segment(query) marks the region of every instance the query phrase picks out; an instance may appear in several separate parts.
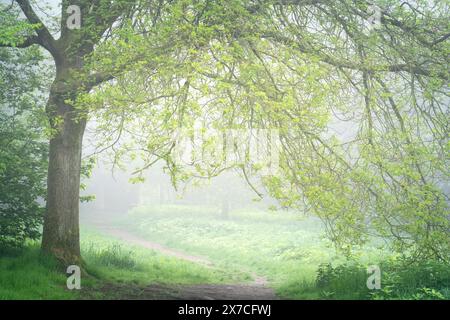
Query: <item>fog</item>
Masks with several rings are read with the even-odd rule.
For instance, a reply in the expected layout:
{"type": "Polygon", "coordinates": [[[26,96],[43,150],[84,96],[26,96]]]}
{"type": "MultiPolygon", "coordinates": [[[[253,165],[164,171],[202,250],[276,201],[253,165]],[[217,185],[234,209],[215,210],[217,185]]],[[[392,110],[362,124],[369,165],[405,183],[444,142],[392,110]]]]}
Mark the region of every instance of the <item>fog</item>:
{"type": "Polygon", "coordinates": [[[86,184],[86,189],[82,192],[81,196],[94,196],[95,199],[82,203],[80,209],[80,217],[82,221],[88,222],[99,217],[108,221],[108,217],[126,216],[127,212],[136,207],[143,206],[168,205],[178,205],[195,207],[200,206],[208,207],[213,215],[220,217],[226,217],[231,211],[247,209],[252,210],[267,211],[278,203],[266,193],[262,186],[258,186],[258,193],[262,194],[262,198],[249,186],[242,175],[235,171],[230,170],[210,179],[199,179],[195,182],[182,184],[176,188],[172,184],[170,177],[164,170],[164,164],[161,160],[144,172],[144,181],[134,183],[130,181],[134,176],[130,170],[115,168],[105,160],[100,158],[94,167],[90,178],[84,179],[83,183],[86,184]]]}
{"type": "MultiPolygon", "coordinates": [[[[12,1],[0,0],[0,299],[276,300],[281,299],[450,299],[450,229],[448,49],[448,5],[435,1],[277,1],[212,1],[208,0],[154,1],[12,1]]],[[[211,315],[213,308],[197,309],[186,304],[178,310],[178,315],[211,315]]],[[[270,303],[263,311],[251,311],[270,315],[270,303]]]]}

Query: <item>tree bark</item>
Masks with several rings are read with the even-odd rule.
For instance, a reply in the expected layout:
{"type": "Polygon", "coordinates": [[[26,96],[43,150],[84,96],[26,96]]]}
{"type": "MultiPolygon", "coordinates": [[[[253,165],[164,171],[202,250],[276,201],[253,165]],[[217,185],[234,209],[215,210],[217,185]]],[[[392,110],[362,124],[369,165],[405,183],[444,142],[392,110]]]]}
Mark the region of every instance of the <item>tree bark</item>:
{"type": "Polygon", "coordinates": [[[69,17],[68,8],[70,1],[61,1],[61,22],[60,37],[57,41],[36,13],[30,1],[26,0],[16,0],[28,22],[36,26],[34,35],[30,36],[16,46],[22,48],[37,44],[46,49],[53,57],[56,67],[56,78],[52,85],[46,111],[51,127],[54,131],[50,143],[47,186],[46,213],[44,219],[43,237],[41,246],[44,253],[51,254],[63,262],[71,264],[81,264],[79,237],[79,197],[81,162],[82,142],[86,121],[82,114],[73,108],[68,100],[75,101],[77,94],[89,92],[94,86],[113,78],[113,74],[94,74],[87,77],[79,77],[88,75],[83,68],[84,58],[93,52],[95,46],[106,32],[121,15],[127,15],[133,12],[135,5],[134,1],[76,1],[81,10],[83,27],[73,29],[68,27],[67,21],[69,17]]]}
{"type": "Polygon", "coordinates": [[[52,127],[55,131],[50,140],[47,189],[46,213],[44,219],[42,246],[43,252],[54,256],[65,265],[80,264],[81,260],[79,238],[79,201],[82,141],[86,123],[84,118],[77,117],[77,113],[72,106],[67,104],[66,99],[74,99],[77,93],[76,89],[60,88],[72,81],[60,81],[58,74],[52,86],[47,106],[47,111],[52,127]]]}

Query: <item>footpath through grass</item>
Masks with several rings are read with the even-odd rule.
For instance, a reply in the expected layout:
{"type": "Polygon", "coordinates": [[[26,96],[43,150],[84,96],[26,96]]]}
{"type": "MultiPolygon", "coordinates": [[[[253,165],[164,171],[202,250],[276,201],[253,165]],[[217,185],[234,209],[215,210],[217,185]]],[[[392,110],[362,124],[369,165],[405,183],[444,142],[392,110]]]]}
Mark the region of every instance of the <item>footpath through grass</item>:
{"type": "Polygon", "coordinates": [[[450,266],[434,261],[406,265],[397,258],[374,247],[367,247],[349,261],[336,253],[329,243],[321,238],[322,231],[317,220],[301,220],[296,215],[244,211],[231,213],[228,219],[221,218],[215,211],[208,208],[166,206],[162,207],[144,207],[135,209],[115,224],[141,237],[193,255],[203,256],[214,262],[214,268],[164,255],[156,251],[132,245],[105,235],[92,228],[82,228],[82,254],[89,277],[82,276],[82,290],[68,290],[66,286],[67,276],[52,259],[40,255],[38,243],[31,242],[21,249],[0,249],[0,299],[104,299],[123,298],[123,292],[104,289],[109,288],[139,289],[152,284],[224,284],[249,282],[253,273],[267,277],[279,296],[283,298],[300,299],[450,299],[450,266]],[[369,291],[366,285],[367,277],[366,267],[372,264],[378,264],[382,271],[381,290],[369,291]]]}
{"type": "Polygon", "coordinates": [[[398,258],[379,248],[374,244],[356,251],[352,259],[348,260],[334,250],[329,241],[324,240],[320,222],[313,219],[302,219],[299,215],[286,212],[255,212],[243,210],[232,212],[226,220],[213,208],[179,206],[147,206],[133,209],[128,216],[115,223],[148,240],[158,242],[169,247],[185,251],[187,253],[206,257],[223,270],[233,270],[238,269],[267,277],[280,297],[295,299],[450,299],[450,266],[432,261],[406,267],[398,258]],[[368,265],[379,265],[382,271],[382,290],[371,291],[367,287],[367,269],[368,265]]]}
{"type": "Polygon", "coordinates": [[[200,283],[215,284],[241,282],[250,279],[249,275],[238,271],[232,272],[224,272],[224,270],[211,269],[197,264],[172,257],[165,256],[155,251],[127,244],[123,242],[98,233],[88,228],[83,228],[81,236],[82,254],[89,276],[82,276],[81,283],[82,290],[68,290],[66,285],[67,277],[63,269],[53,260],[40,254],[38,242],[30,242],[20,249],[12,249],[0,248],[0,299],[112,299],[121,298],[122,292],[116,292],[112,290],[105,290],[105,287],[127,288],[131,289],[142,288],[151,284],[195,284],[200,283]]]}

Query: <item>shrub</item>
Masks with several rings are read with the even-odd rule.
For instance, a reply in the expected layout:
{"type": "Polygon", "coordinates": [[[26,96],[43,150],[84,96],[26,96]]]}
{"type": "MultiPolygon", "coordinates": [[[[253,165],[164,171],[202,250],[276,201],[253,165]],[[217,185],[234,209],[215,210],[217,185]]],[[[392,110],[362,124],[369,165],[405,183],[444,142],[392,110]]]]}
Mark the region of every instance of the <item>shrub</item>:
{"type": "Polygon", "coordinates": [[[381,275],[381,289],[372,291],[367,288],[366,283],[368,276],[366,272],[366,267],[360,264],[351,262],[334,267],[330,263],[320,265],[317,271],[316,281],[315,285],[320,292],[323,298],[342,299],[414,299],[418,300],[433,299],[450,299],[450,266],[444,263],[432,260],[424,262],[417,262],[413,264],[407,264],[403,261],[397,261],[393,260],[380,263],[381,275]]]}
{"type": "Polygon", "coordinates": [[[36,66],[41,59],[38,51],[28,50],[17,52],[6,49],[0,49],[0,85],[1,89],[0,94],[0,231],[0,245],[17,246],[23,243],[26,238],[37,239],[40,235],[39,230],[44,209],[37,199],[45,197],[45,189],[47,165],[47,144],[44,140],[40,115],[43,103],[34,93],[42,83],[38,78],[36,66]]]}

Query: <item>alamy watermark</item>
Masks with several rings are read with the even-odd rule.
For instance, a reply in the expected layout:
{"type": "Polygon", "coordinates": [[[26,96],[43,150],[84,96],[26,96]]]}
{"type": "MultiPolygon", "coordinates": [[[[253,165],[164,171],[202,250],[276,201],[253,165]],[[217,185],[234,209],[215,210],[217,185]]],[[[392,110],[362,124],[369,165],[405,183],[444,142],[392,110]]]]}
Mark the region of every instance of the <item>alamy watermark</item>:
{"type": "Polygon", "coordinates": [[[206,165],[217,163],[224,167],[244,166],[263,176],[272,175],[276,175],[279,167],[280,143],[279,129],[230,129],[222,130],[197,128],[192,131],[182,130],[178,130],[174,133],[172,138],[175,146],[173,152],[175,164],[182,166],[203,164],[206,165]]]}
{"type": "Polygon", "coordinates": [[[368,16],[367,20],[364,21],[365,26],[364,30],[369,33],[381,27],[381,19],[383,15],[383,11],[382,11],[381,7],[378,6],[374,4],[372,4],[367,7],[367,12],[368,16]]]}
{"type": "Polygon", "coordinates": [[[381,270],[379,266],[377,265],[371,265],[367,267],[367,273],[369,276],[366,283],[368,289],[371,290],[380,290],[381,288],[381,270]]]}
{"type": "Polygon", "coordinates": [[[66,13],[69,15],[66,21],[66,25],[69,30],[80,29],[81,27],[81,10],[79,6],[77,5],[69,5],[67,8],[66,13]]]}
{"type": "Polygon", "coordinates": [[[66,284],[68,289],[71,290],[75,290],[73,289],[80,290],[81,288],[81,270],[79,266],[75,265],[71,265],[67,267],[66,273],[71,275],[67,278],[66,284]]]}

